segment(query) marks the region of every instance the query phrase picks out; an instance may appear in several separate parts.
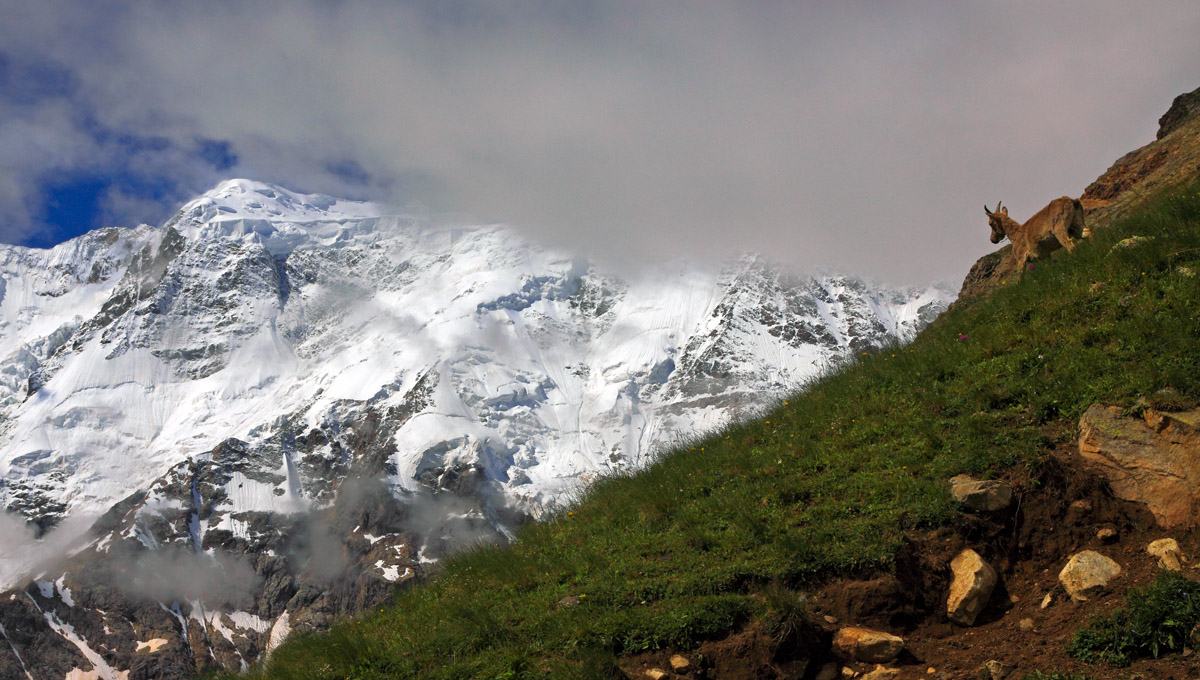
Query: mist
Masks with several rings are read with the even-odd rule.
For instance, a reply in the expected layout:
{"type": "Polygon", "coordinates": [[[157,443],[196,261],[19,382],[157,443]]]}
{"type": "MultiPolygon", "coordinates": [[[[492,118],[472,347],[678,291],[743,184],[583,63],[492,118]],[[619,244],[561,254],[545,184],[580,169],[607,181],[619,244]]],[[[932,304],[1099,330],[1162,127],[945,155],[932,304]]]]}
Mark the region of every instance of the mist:
{"type": "Polygon", "coordinates": [[[1153,139],[1157,119],[1177,94],[1198,87],[1200,6],[1190,0],[1143,3],[1083,2],[924,3],[904,6],[875,3],[509,3],[502,6],[456,2],[334,3],[313,1],[228,4],[27,3],[6,10],[0,40],[11,53],[41,60],[64,72],[62,95],[29,96],[0,110],[0,208],[7,216],[0,237],[16,241],[39,232],[36,177],[117,163],[175,181],[154,200],[108,195],[101,205],[113,223],[161,220],[179,200],[227,176],[246,176],[306,191],[401,202],[411,200],[514,225],[541,241],[598,258],[648,266],[672,256],[719,261],[739,250],[759,251],[800,269],[822,267],[903,284],[958,278],[976,257],[991,250],[981,205],[1003,199],[1017,217],[1030,215],[1057,195],[1077,195],[1118,156],[1153,139]],[[200,167],[181,153],[200,139],[227,141],[238,159],[230,168],[200,167]],[[122,132],[162,141],[139,146],[135,163],[113,141],[122,132]]]}
{"type": "Polygon", "coordinates": [[[15,585],[22,578],[50,568],[87,540],[87,532],[96,519],[96,515],[86,514],[69,515],[51,529],[42,533],[38,527],[21,516],[6,512],[0,512],[0,591],[15,585]]]}
{"type": "Polygon", "coordinates": [[[140,596],[161,602],[185,601],[202,601],[211,607],[250,609],[261,580],[250,565],[246,557],[216,550],[211,553],[197,553],[190,549],[167,545],[155,549],[117,556],[106,567],[115,577],[115,584],[129,595],[140,596]]]}

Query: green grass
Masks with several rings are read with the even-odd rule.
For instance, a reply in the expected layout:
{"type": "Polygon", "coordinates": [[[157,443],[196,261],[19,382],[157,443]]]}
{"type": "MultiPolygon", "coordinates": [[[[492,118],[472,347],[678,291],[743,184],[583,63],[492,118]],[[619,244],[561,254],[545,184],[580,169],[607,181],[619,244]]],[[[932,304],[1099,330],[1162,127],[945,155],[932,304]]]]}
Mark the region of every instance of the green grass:
{"type": "Polygon", "coordinates": [[[1148,657],[1158,658],[1162,654],[1181,651],[1186,646],[1191,630],[1200,623],[1200,585],[1174,572],[1159,572],[1153,583],[1145,587],[1132,589],[1128,594],[1126,606],[1105,617],[1098,618],[1077,632],[1068,646],[1068,651],[1083,662],[1100,662],[1119,667],[1128,666],[1134,659],[1148,657]]]}
{"type": "Polygon", "coordinates": [[[1170,387],[1174,401],[1200,404],[1200,276],[1185,276],[1178,267],[1200,271],[1200,186],[1194,185],[1154,200],[1140,214],[1085,241],[1073,255],[1043,262],[987,299],[945,314],[910,345],[866,352],[764,417],[681,447],[636,476],[602,481],[589,489],[570,513],[524,528],[513,547],[483,547],[449,559],[443,572],[426,584],[398,593],[390,605],[334,627],[329,633],[291,638],[253,676],[272,678],[562,678],[611,677],[618,656],[664,648],[690,649],[756,621],[783,641],[796,630],[804,592],[833,576],[867,576],[892,569],[906,534],[946,523],[958,513],[944,481],[958,473],[993,476],[1020,464],[1034,472],[1051,450],[1073,446],[1079,416],[1094,401],[1128,406],[1170,387]],[[1133,233],[1154,239],[1108,254],[1115,242],[1133,233]],[[555,606],[568,594],[582,598],[576,607],[555,606]]]}

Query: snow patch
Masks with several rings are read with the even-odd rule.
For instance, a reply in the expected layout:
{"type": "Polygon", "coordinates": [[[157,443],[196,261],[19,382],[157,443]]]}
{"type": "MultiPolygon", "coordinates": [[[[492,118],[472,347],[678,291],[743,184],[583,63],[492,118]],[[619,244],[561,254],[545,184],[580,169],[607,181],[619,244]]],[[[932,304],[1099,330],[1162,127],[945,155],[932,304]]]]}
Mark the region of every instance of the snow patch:
{"type": "Polygon", "coordinates": [[[156,653],[158,649],[167,644],[168,640],[164,638],[153,638],[147,641],[138,641],[136,647],[135,652],[141,652],[143,649],[148,650],[148,653],[156,653]]]}

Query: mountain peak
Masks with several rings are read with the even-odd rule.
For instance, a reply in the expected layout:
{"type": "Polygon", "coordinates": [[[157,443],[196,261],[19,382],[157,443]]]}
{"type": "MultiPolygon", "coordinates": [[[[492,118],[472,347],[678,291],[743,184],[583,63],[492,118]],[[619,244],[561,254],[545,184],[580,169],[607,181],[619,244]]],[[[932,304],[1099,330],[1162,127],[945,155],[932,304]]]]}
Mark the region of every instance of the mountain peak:
{"type": "Polygon", "coordinates": [[[213,188],[185,205],[181,211],[182,215],[200,222],[216,222],[251,218],[278,222],[308,222],[359,219],[399,214],[399,210],[379,203],[341,199],[322,194],[303,194],[272,184],[244,178],[234,178],[220,182],[213,188]]]}

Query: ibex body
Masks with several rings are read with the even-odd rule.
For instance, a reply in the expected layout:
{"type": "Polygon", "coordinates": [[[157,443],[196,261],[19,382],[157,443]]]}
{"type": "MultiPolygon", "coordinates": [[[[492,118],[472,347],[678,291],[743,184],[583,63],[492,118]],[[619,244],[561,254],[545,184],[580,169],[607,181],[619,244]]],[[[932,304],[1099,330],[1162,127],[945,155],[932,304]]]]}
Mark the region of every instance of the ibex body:
{"type": "Polygon", "coordinates": [[[1008,216],[1008,211],[999,204],[994,212],[985,207],[992,233],[990,242],[998,243],[1006,237],[1012,242],[1014,259],[1018,276],[1025,270],[1029,261],[1045,256],[1063,246],[1070,252],[1075,248],[1074,238],[1086,238],[1088,234],[1084,221],[1084,213],[1080,201],[1065,196],[1054,200],[1022,225],[1008,216]]]}

